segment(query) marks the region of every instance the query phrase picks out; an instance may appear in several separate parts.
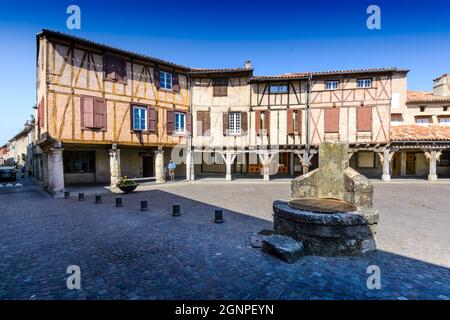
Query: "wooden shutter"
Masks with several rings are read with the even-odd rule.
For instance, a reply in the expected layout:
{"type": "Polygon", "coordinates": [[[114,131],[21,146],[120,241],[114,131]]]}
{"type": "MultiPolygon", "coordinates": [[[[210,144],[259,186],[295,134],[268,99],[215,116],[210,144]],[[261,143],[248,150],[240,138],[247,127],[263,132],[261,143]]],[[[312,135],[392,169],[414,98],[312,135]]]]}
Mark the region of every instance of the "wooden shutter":
{"type": "Polygon", "coordinates": [[[103,59],[104,61],[104,68],[105,78],[109,80],[114,80],[116,79],[115,66],[115,58],[111,56],[105,55],[103,59]]]}
{"type": "Polygon", "coordinates": [[[261,111],[257,110],[259,111],[255,111],[255,127],[256,135],[259,135],[260,133],[260,128],[261,130],[260,125],[261,115],[261,111]]]}
{"type": "Polygon", "coordinates": [[[133,106],[134,105],[130,104],[130,109],[129,107],[130,115],[130,130],[133,131],[134,131],[134,121],[133,106]]]}
{"type": "Polygon", "coordinates": [[[325,133],[339,133],[339,108],[326,108],[324,113],[324,117],[325,125],[324,124],[325,129],[325,133]]]}
{"type": "Polygon", "coordinates": [[[186,121],[186,132],[189,136],[191,134],[192,130],[192,114],[190,112],[186,112],[188,113],[185,113],[186,121]]]}
{"type": "Polygon", "coordinates": [[[303,110],[299,109],[297,111],[297,132],[300,134],[302,131],[302,111],[303,110]]]}
{"type": "Polygon", "coordinates": [[[166,125],[167,129],[167,134],[171,134],[173,133],[175,129],[174,116],[174,111],[172,110],[167,110],[167,121],[166,125]]]}
{"type": "Polygon", "coordinates": [[[229,128],[229,119],[228,114],[229,113],[225,112],[223,114],[223,135],[227,135],[227,132],[229,128]]]}
{"type": "Polygon", "coordinates": [[[103,131],[106,131],[107,123],[106,100],[102,98],[93,98],[94,103],[93,104],[93,126],[95,129],[99,129],[103,131]]]}
{"type": "Polygon", "coordinates": [[[248,130],[248,123],[247,112],[241,112],[241,134],[246,134],[248,130]]]}
{"type": "Polygon", "coordinates": [[[160,89],[160,72],[159,68],[155,66],[153,69],[154,75],[154,84],[157,89],[160,89]]]}
{"type": "Polygon", "coordinates": [[[358,107],[357,110],[357,131],[362,132],[371,132],[372,130],[372,108],[370,107],[358,107]]]}
{"type": "Polygon", "coordinates": [[[264,110],[265,116],[265,126],[267,134],[268,135],[270,135],[270,110],[266,110],[265,112],[264,110]]]}
{"type": "Polygon", "coordinates": [[[172,75],[172,91],[175,92],[179,92],[180,90],[178,74],[175,73],[175,71],[172,75]]]}
{"type": "Polygon", "coordinates": [[[94,101],[93,97],[82,96],[80,97],[81,113],[81,129],[86,130],[86,129],[90,129],[94,127],[94,101]]]}
{"type": "Polygon", "coordinates": [[[147,111],[148,113],[148,132],[151,133],[157,133],[157,112],[156,108],[152,107],[148,107],[147,111]]]}
{"type": "Polygon", "coordinates": [[[40,103],[38,105],[38,119],[39,127],[44,127],[45,110],[44,97],[42,97],[40,103]]]}
{"type": "Polygon", "coordinates": [[[210,124],[210,115],[209,111],[198,111],[197,114],[197,123],[200,122],[201,129],[200,131],[200,127],[197,131],[197,135],[200,136],[209,136],[210,124]]]}
{"type": "Polygon", "coordinates": [[[114,60],[115,75],[115,79],[118,81],[126,83],[126,62],[124,59],[116,58],[114,60]]]}
{"type": "Polygon", "coordinates": [[[288,109],[287,112],[287,134],[294,134],[294,125],[293,121],[294,121],[293,115],[294,111],[293,109],[288,109]]]}
{"type": "Polygon", "coordinates": [[[228,78],[214,78],[213,80],[212,78],[213,90],[213,96],[218,96],[216,97],[223,96],[227,96],[228,82],[228,78]]]}

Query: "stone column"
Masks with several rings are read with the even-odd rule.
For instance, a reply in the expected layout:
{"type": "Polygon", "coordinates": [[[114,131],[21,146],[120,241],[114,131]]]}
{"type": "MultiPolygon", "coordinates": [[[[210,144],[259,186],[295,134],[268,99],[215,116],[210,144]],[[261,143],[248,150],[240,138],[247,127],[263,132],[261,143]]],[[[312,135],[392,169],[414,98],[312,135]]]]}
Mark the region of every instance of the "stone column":
{"type": "Polygon", "coordinates": [[[155,155],[155,160],[154,158],[155,166],[155,173],[156,183],[164,183],[165,181],[164,168],[164,151],[162,150],[156,150],[154,151],[155,155]]]}
{"type": "Polygon", "coordinates": [[[44,190],[48,190],[49,183],[48,168],[48,154],[47,152],[43,152],[42,155],[42,176],[43,186],[44,190]]]}
{"type": "Polygon", "coordinates": [[[62,197],[64,192],[64,178],[62,148],[56,147],[51,148],[48,154],[48,192],[52,194],[55,197],[62,197]]]}
{"type": "Polygon", "coordinates": [[[193,159],[194,151],[187,149],[186,154],[186,180],[190,181],[194,181],[195,179],[194,170],[194,166],[193,159]]]}
{"type": "Polygon", "coordinates": [[[226,181],[231,181],[232,179],[231,170],[231,166],[233,162],[236,155],[234,155],[230,152],[227,152],[225,155],[224,159],[226,167],[226,181]]]}
{"type": "Polygon", "coordinates": [[[111,180],[110,178],[111,186],[113,187],[117,186],[120,180],[121,175],[120,150],[121,149],[119,149],[114,148],[109,150],[110,162],[110,170],[111,180]]]}
{"type": "Polygon", "coordinates": [[[431,150],[429,154],[429,171],[428,180],[431,181],[436,181],[437,179],[436,167],[437,159],[436,151],[435,150],[431,150]]]}
{"type": "Polygon", "coordinates": [[[389,148],[385,148],[383,154],[383,168],[382,181],[390,181],[391,178],[390,173],[390,152],[389,148]]]}
{"type": "Polygon", "coordinates": [[[266,181],[270,181],[270,158],[268,153],[267,151],[262,154],[259,154],[260,161],[262,165],[262,170],[263,180],[266,181]]]}

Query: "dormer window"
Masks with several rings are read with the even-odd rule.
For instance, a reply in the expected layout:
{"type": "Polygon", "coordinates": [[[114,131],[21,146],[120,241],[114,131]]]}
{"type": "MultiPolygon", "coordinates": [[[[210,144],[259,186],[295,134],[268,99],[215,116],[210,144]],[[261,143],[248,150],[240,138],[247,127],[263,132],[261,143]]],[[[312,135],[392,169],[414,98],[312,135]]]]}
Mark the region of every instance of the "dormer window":
{"type": "Polygon", "coordinates": [[[172,90],[172,73],[166,72],[164,71],[160,71],[160,88],[163,88],[168,90],[172,90]]]}
{"type": "Polygon", "coordinates": [[[281,83],[277,84],[271,84],[270,87],[270,93],[287,93],[288,89],[288,87],[286,83],[281,83]]]}
{"type": "Polygon", "coordinates": [[[357,87],[360,88],[368,88],[372,87],[372,79],[368,79],[370,78],[366,79],[358,79],[357,82],[357,87]]]}
{"type": "Polygon", "coordinates": [[[339,81],[335,80],[330,80],[332,81],[325,81],[325,89],[328,90],[335,90],[339,88],[339,81]]]}

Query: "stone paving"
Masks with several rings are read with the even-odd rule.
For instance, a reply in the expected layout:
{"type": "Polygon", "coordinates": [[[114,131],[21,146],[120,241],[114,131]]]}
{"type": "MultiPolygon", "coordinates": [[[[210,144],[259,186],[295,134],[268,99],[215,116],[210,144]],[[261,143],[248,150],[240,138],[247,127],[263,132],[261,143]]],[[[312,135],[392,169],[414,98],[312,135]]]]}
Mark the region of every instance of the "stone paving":
{"type": "Polygon", "coordinates": [[[114,208],[114,194],[103,195],[103,204],[94,204],[93,196],[87,196],[85,202],[78,202],[74,194],[71,199],[53,199],[26,181],[19,181],[25,186],[0,191],[0,299],[443,299],[450,300],[450,215],[448,198],[450,184],[375,184],[375,207],[381,211],[378,238],[379,250],[367,256],[331,258],[306,256],[293,264],[287,264],[250,246],[249,236],[263,229],[272,229],[272,201],[276,199],[289,199],[289,183],[175,183],[150,187],[148,191],[123,196],[124,208],[114,208]],[[69,265],[78,265],[81,269],[81,290],[69,290],[66,286],[66,270],[69,265]],[[369,265],[378,265],[381,271],[381,289],[369,290],[366,285],[369,265]],[[213,224],[214,208],[224,208],[225,224],[213,224]],[[170,206],[175,203],[181,204],[182,213],[181,217],[171,217],[170,206]],[[150,201],[150,211],[139,212],[139,201],[145,199],[150,201]]]}

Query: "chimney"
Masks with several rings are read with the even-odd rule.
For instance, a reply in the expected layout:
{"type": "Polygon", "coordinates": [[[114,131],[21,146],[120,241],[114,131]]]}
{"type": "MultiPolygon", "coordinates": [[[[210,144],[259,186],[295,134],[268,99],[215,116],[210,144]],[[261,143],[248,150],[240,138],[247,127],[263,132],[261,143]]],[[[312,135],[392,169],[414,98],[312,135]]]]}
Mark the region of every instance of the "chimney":
{"type": "Polygon", "coordinates": [[[442,96],[449,96],[450,86],[449,75],[446,73],[437,78],[433,80],[433,95],[442,96]]]}
{"type": "Polygon", "coordinates": [[[246,62],[245,60],[244,67],[246,69],[252,69],[252,65],[251,61],[247,60],[246,62]]]}

